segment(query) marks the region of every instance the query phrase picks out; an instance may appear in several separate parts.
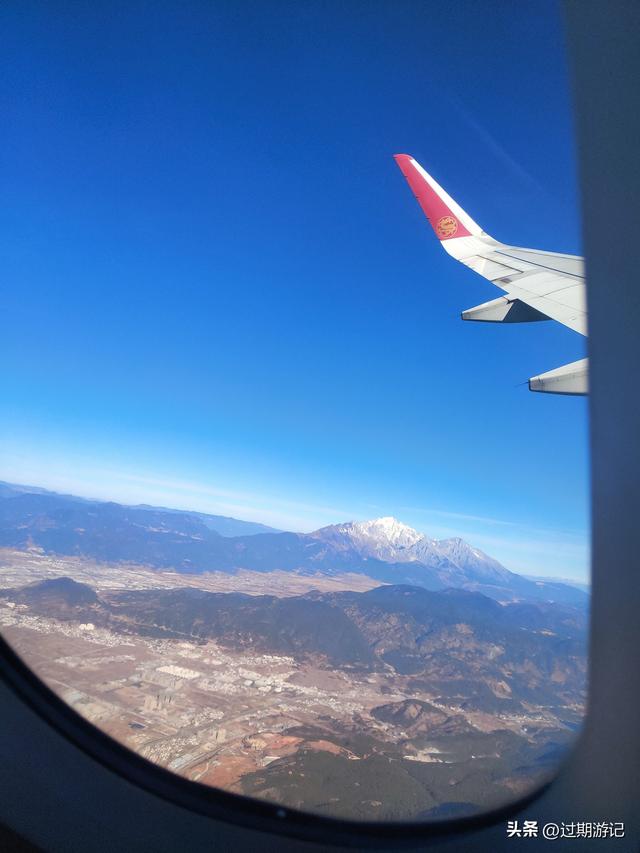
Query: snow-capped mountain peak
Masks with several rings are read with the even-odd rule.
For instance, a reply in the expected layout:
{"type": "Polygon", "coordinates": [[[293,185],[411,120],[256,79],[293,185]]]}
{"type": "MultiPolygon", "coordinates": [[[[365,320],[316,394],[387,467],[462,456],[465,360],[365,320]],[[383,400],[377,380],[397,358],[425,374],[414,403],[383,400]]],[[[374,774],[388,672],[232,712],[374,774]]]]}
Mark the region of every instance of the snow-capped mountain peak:
{"type": "Polygon", "coordinates": [[[314,535],[326,541],[330,540],[333,545],[342,549],[349,548],[362,557],[370,557],[390,563],[409,563],[420,559],[420,554],[416,550],[431,542],[427,537],[392,516],[385,516],[367,521],[350,521],[345,524],[336,524],[317,531],[314,535]]]}
{"type": "Polygon", "coordinates": [[[376,519],[332,525],[315,532],[312,536],[325,542],[333,549],[343,553],[354,552],[361,558],[374,559],[390,563],[411,563],[420,564],[434,571],[444,585],[463,586],[468,583],[487,582],[504,582],[512,574],[497,561],[470,545],[461,538],[435,540],[401,522],[390,515],[376,519]]]}
{"type": "Polygon", "coordinates": [[[349,527],[352,533],[356,533],[364,537],[376,540],[381,543],[391,544],[401,547],[406,547],[414,544],[425,537],[419,532],[391,516],[386,516],[375,519],[361,522],[353,522],[344,526],[349,527]]]}
{"type": "Polygon", "coordinates": [[[373,558],[388,562],[408,562],[416,559],[412,552],[413,547],[424,538],[422,534],[392,517],[388,516],[359,522],[350,522],[330,526],[317,531],[313,536],[331,542],[333,546],[342,549],[349,548],[362,557],[373,558]]]}

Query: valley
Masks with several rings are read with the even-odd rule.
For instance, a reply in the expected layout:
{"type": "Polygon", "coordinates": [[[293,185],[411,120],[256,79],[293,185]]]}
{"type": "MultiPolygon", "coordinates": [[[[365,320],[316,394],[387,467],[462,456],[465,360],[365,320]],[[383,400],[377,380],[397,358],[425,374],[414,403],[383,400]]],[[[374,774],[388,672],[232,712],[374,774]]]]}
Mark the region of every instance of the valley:
{"type": "MultiPolygon", "coordinates": [[[[556,651],[543,670],[525,658],[528,646],[508,651],[502,644],[509,625],[495,631],[496,612],[479,621],[463,599],[452,606],[445,595],[404,587],[381,587],[369,592],[313,593],[283,598],[206,592],[192,588],[95,590],[66,577],[0,590],[0,629],[4,637],[53,691],[90,722],[142,756],[193,781],[323,814],[360,819],[399,820],[441,815],[442,804],[459,815],[498,805],[545,779],[569,747],[584,711],[583,662],[556,651]],[[370,593],[386,594],[382,601],[362,601],[370,593]],[[434,596],[427,608],[422,596],[434,596]],[[415,619],[416,602],[423,616],[415,619]]],[[[579,636],[568,617],[560,643],[565,646],[579,636]]],[[[547,639],[546,659],[554,650],[554,638],[534,630],[533,636],[547,639]]],[[[502,606],[486,600],[491,610],[502,606]]]]}

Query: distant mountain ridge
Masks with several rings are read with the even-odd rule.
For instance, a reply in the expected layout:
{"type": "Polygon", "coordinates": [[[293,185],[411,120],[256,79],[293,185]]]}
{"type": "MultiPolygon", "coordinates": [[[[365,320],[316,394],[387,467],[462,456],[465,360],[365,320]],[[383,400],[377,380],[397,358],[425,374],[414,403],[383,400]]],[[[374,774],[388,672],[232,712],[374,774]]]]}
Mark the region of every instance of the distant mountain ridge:
{"type": "MultiPolygon", "coordinates": [[[[199,518],[207,527],[225,537],[229,537],[262,533],[276,533],[281,531],[260,523],[247,521],[225,516],[210,514],[197,511],[175,509],[144,504],[130,505],[130,509],[189,515],[199,518]]],[[[39,487],[21,485],[0,481],[0,499],[14,497],[21,494],[31,494],[46,495],[88,503],[103,503],[93,499],[58,493],[39,487]]]]}
{"type": "Polygon", "coordinates": [[[277,570],[333,575],[348,572],[360,573],[385,583],[417,585],[432,591],[452,587],[481,592],[498,600],[511,601],[521,599],[553,601],[585,607],[589,596],[581,590],[560,583],[533,581],[511,572],[494,559],[460,539],[434,540],[390,517],[328,526],[309,534],[255,531],[253,523],[222,519],[250,527],[254,532],[231,536],[216,529],[222,517],[143,506],[133,507],[78,498],[0,483],[0,546],[24,549],[36,547],[48,553],[86,557],[105,562],[128,562],[181,572],[198,573],[209,571],[233,572],[243,569],[264,572],[277,570]]]}

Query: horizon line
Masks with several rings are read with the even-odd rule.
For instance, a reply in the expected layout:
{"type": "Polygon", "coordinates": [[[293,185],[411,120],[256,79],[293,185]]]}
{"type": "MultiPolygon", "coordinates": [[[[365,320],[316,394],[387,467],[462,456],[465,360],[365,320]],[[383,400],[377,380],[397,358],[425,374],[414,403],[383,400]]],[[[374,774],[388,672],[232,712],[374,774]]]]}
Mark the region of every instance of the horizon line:
{"type": "MultiPolygon", "coordinates": [[[[591,583],[590,573],[588,569],[578,577],[564,576],[558,573],[546,576],[526,568],[516,571],[505,566],[503,562],[475,545],[466,538],[457,533],[439,538],[434,537],[423,530],[410,526],[393,515],[388,515],[359,519],[353,518],[313,527],[307,530],[283,529],[260,521],[198,509],[194,507],[180,508],[159,503],[135,502],[130,503],[122,500],[100,497],[82,490],[74,491],[59,490],[30,483],[16,482],[0,478],[0,484],[23,490],[27,493],[35,494],[39,492],[100,503],[110,503],[134,509],[139,508],[147,508],[186,514],[190,513],[225,519],[266,528],[264,533],[293,533],[301,535],[308,535],[328,527],[374,521],[384,518],[391,518],[435,543],[457,538],[469,546],[481,551],[504,567],[516,574],[526,577],[546,578],[549,582],[558,581],[571,583],[580,583],[590,587],[591,583]]],[[[423,510],[446,516],[480,520],[481,517],[437,510],[423,510]]],[[[483,518],[486,523],[494,523],[517,527],[517,522],[509,522],[483,518]]],[[[477,538],[484,538],[480,534],[477,538]]]]}

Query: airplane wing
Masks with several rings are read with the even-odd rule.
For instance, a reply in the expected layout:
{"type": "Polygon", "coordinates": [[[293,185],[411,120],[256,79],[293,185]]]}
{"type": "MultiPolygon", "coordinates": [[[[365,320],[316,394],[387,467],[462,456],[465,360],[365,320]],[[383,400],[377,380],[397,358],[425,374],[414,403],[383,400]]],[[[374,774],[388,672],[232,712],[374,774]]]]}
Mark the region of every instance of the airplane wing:
{"type": "MultiPolygon", "coordinates": [[[[509,246],[499,242],[484,232],[471,218],[413,158],[405,154],[398,154],[395,159],[443,247],[451,256],[493,283],[504,292],[503,296],[462,312],[462,319],[495,322],[522,322],[552,319],[583,335],[587,335],[587,315],[583,258],[576,256],[509,246]]],[[[574,395],[588,393],[588,362],[585,358],[529,379],[529,390],[574,395]]]]}

